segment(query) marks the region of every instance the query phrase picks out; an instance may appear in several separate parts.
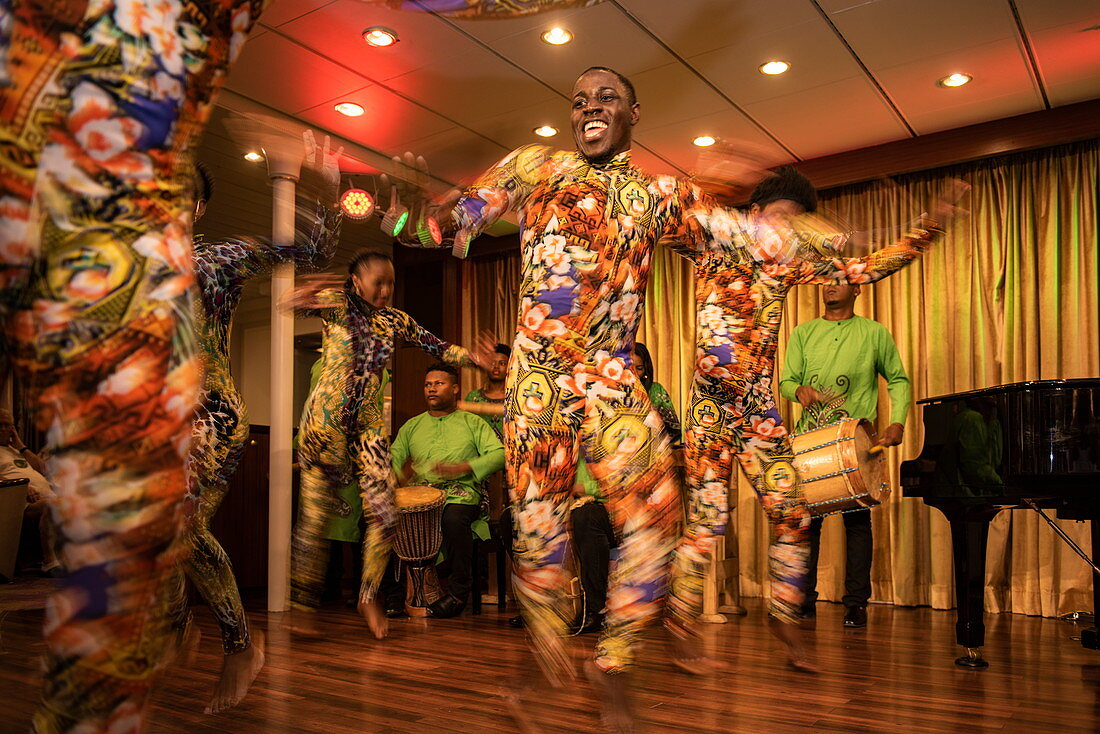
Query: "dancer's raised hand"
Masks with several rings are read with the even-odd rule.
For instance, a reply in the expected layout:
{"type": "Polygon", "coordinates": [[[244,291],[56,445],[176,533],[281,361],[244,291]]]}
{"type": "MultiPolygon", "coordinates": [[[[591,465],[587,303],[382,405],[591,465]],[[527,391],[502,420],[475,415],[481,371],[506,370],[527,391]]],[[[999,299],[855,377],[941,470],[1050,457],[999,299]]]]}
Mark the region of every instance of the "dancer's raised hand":
{"type": "Polygon", "coordinates": [[[318,298],[320,294],[326,290],[342,288],[345,281],[343,277],[328,273],[322,273],[303,276],[297,279],[296,287],[281,301],[280,307],[288,311],[330,308],[337,305],[318,298]]]}

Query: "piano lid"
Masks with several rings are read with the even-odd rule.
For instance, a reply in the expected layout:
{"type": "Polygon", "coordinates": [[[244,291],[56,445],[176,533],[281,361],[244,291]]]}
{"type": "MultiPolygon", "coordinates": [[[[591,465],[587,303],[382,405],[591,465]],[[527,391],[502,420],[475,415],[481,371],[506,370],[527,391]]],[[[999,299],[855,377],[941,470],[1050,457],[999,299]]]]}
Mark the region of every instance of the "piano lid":
{"type": "Polygon", "coordinates": [[[916,402],[922,405],[950,401],[962,400],[987,396],[992,397],[1020,391],[1036,392],[1041,391],[1053,391],[1069,389],[1100,389],[1100,378],[1083,378],[1079,379],[1060,379],[1029,381],[1012,383],[922,399],[916,402]]]}

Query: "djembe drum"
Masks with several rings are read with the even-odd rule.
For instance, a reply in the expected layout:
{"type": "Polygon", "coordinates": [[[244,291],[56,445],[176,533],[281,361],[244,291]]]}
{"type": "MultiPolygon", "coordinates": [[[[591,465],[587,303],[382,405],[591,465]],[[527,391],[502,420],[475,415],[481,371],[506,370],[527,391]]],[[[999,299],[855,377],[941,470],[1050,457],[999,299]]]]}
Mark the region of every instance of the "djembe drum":
{"type": "Polygon", "coordinates": [[[395,554],[408,566],[410,591],[406,601],[406,614],[422,617],[427,615],[427,601],[425,597],[425,575],[430,563],[437,556],[442,542],[441,519],[447,493],[434,487],[426,486],[411,486],[397,489],[395,493],[395,506],[398,516],[393,545],[395,554]]]}

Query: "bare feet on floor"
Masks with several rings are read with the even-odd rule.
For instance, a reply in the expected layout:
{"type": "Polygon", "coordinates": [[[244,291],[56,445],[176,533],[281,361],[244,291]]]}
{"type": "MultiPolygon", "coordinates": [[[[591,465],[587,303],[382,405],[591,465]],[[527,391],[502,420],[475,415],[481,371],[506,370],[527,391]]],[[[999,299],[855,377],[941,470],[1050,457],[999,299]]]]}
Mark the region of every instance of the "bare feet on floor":
{"type": "Polygon", "coordinates": [[[372,633],[376,639],[382,639],[386,637],[388,633],[388,619],[384,610],[377,600],[368,601],[366,600],[360,600],[358,607],[358,611],[367,623],[372,633]]]}
{"type": "Polygon", "coordinates": [[[292,603],[287,611],[283,615],[280,625],[294,635],[311,639],[319,639],[323,637],[323,633],[318,624],[316,610],[292,603]]]}
{"type": "Polygon", "coordinates": [[[250,647],[240,652],[224,656],[222,672],[210,703],[205,710],[205,714],[216,714],[236,706],[244,697],[265,662],[265,639],[262,631],[256,630],[252,634],[252,643],[250,647]]]}
{"type": "Polygon", "coordinates": [[[727,668],[727,663],[708,656],[703,649],[702,640],[698,635],[668,625],[667,629],[671,637],[672,661],[677,667],[692,675],[703,675],[721,671],[727,668]]]}
{"type": "Polygon", "coordinates": [[[628,676],[624,673],[608,674],[599,669],[593,661],[587,661],[583,668],[586,677],[595,690],[601,702],[600,718],[607,730],[613,734],[633,734],[635,727],[628,687],[628,676]]]}
{"type": "Polygon", "coordinates": [[[542,730],[536,723],[530,713],[530,689],[517,685],[512,687],[502,688],[497,692],[513,719],[520,734],[542,734],[542,730]]]}
{"type": "Polygon", "coordinates": [[[808,673],[818,673],[819,669],[808,650],[805,642],[803,630],[796,624],[786,624],[774,617],[769,615],[768,620],[769,631],[786,646],[790,664],[798,671],[808,673]]]}

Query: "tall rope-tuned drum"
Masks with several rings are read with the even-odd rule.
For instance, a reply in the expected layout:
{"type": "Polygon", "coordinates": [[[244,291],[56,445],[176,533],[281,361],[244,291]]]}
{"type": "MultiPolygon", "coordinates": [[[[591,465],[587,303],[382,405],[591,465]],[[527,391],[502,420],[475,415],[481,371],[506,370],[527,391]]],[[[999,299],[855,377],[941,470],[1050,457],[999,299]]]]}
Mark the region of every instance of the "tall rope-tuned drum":
{"type": "Polygon", "coordinates": [[[442,490],[428,486],[411,486],[396,489],[395,504],[398,516],[393,545],[395,554],[408,566],[410,591],[406,603],[406,612],[411,616],[426,616],[428,603],[425,594],[425,574],[438,553],[442,542],[441,520],[447,494],[442,490]]]}
{"type": "Polygon", "coordinates": [[[790,439],[794,455],[794,464],[799,475],[802,491],[812,515],[822,516],[874,507],[886,501],[891,493],[884,454],[875,448],[873,424],[864,419],[848,419],[792,435],[790,439]]]}

